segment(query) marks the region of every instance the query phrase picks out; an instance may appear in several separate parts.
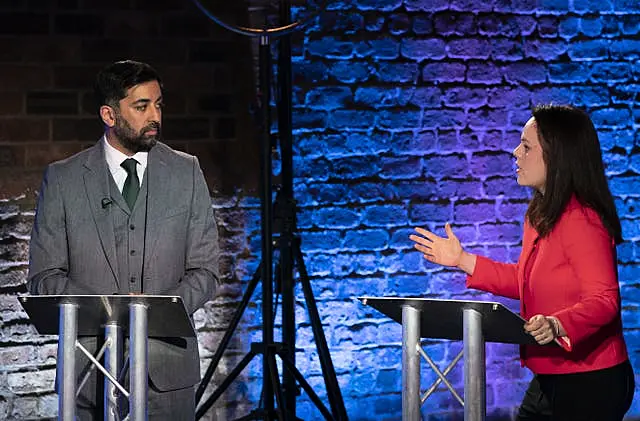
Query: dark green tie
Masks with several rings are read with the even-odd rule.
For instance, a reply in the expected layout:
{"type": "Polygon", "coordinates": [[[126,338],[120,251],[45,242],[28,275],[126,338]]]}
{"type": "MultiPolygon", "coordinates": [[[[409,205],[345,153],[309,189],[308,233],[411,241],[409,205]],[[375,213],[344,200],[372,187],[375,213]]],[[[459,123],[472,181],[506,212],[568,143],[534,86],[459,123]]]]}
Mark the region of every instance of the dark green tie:
{"type": "Polygon", "coordinates": [[[125,200],[131,210],[133,210],[134,205],[136,201],[139,192],[140,186],[139,179],[137,173],[136,167],[138,163],[135,159],[130,158],[123,161],[121,165],[127,172],[127,177],[124,184],[122,193],[125,200]]]}

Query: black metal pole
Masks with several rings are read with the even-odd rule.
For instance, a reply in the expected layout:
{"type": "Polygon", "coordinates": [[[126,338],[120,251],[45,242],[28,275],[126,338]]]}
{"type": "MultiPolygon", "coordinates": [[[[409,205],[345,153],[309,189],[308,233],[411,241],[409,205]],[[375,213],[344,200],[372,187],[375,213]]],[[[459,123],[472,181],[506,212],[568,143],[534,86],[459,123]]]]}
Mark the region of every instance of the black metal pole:
{"type": "Polygon", "coordinates": [[[328,348],[327,342],[322,329],[322,325],[306,268],[302,255],[300,244],[300,240],[296,239],[294,245],[297,262],[297,266],[300,273],[300,282],[304,295],[317,349],[323,375],[329,400],[333,415],[337,420],[344,421],[348,420],[346,410],[335,371],[328,348]]]}
{"type": "MultiPolygon", "coordinates": [[[[282,284],[282,341],[285,346],[285,354],[293,366],[295,366],[296,338],[295,309],[295,284],[293,271],[294,261],[292,250],[296,211],[293,193],[292,121],[291,43],[290,37],[281,37],[279,41],[278,66],[278,84],[280,88],[278,106],[278,131],[280,144],[281,162],[281,175],[282,183],[280,191],[280,209],[283,213],[279,245],[280,267],[280,277],[282,284]]],[[[296,412],[296,400],[298,392],[295,374],[288,369],[283,369],[284,409],[295,418],[296,412]]],[[[291,23],[291,0],[280,0],[280,25],[285,26],[291,23]]]]}
{"type": "Polygon", "coordinates": [[[215,402],[226,390],[232,382],[233,382],[256,355],[256,354],[253,350],[248,353],[223,381],[221,384],[203,404],[203,405],[197,408],[196,415],[196,421],[202,418],[215,402]]]}
{"type": "Polygon", "coordinates": [[[274,394],[273,383],[269,377],[270,369],[270,355],[272,351],[273,337],[273,294],[272,259],[273,255],[272,242],[272,172],[271,149],[270,104],[271,62],[270,41],[269,36],[265,34],[259,38],[259,57],[261,114],[262,120],[261,153],[261,207],[262,291],[263,344],[264,348],[263,361],[263,388],[265,419],[269,419],[274,410],[274,394]]]}
{"type": "MultiPolygon", "coordinates": [[[[260,264],[249,283],[241,301],[240,305],[236,311],[232,320],[212,358],[203,378],[196,391],[196,404],[199,403],[205,391],[207,386],[210,382],[217,367],[224,353],[231,341],[233,333],[237,328],[259,282],[262,269],[262,265],[260,264]]],[[[209,397],[203,406],[210,407],[216,400],[209,397]]]]}

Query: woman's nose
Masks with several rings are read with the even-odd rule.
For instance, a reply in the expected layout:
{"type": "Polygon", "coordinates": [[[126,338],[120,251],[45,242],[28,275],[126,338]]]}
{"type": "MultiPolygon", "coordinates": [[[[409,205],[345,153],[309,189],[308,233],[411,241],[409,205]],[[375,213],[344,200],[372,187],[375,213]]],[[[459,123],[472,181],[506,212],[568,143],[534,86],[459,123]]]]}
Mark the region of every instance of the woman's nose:
{"type": "Polygon", "coordinates": [[[512,153],[515,158],[519,158],[519,152],[521,148],[521,145],[518,145],[512,152],[512,153]]]}

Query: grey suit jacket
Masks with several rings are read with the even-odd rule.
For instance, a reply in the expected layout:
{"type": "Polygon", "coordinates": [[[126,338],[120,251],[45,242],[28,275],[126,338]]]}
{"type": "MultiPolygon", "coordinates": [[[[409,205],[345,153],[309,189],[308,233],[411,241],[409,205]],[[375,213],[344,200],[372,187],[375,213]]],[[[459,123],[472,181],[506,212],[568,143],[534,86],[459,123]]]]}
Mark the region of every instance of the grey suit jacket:
{"type": "MultiPolygon", "coordinates": [[[[28,287],[31,294],[116,294],[120,284],[129,280],[118,278],[113,221],[101,200],[110,196],[110,175],[104,155],[103,144],[99,142],[94,146],[71,157],[48,166],[39,194],[35,220],[31,238],[28,287]]],[[[145,294],[181,296],[190,315],[213,297],[219,279],[217,263],[218,257],[218,237],[209,193],[197,159],[190,155],[176,151],[159,142],[149,153],[145,178],[147,182],[148,194],[143,286],[145,294]]],[[[191,386],[200,381],[200,374],[197,341],[193,338],[175,341],[153,339],[149,341],[149,375],[153,384],[160,390],[171,390],[191,386]]]]}

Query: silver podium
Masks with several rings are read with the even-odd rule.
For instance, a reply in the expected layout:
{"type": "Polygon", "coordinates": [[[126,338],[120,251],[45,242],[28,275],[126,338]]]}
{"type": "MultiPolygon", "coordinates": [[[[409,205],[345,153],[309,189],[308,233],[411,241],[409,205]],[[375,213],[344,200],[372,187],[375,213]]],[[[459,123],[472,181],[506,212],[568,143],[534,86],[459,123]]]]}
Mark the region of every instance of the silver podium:
{"type": "Polygon", "coordinates": [[[58,335],[57,381],[59,397],[59,419],[63,421],[75,421],[76,396],[90,375],[90,371],[77,386],[75,356],[76,348],[85,354],[90,361],[105,377],[104,404],[104,420],[115,421],[120,419],[117,400],[118,391],[129,400],[129,414],[127,418],[131,421],[147,421],[148,355],[148,337],[195,337],[196,335],[181,298],[176,296],[124,295],[44,295],[18,297],[21,303],[39,334],[48,335],[58,335]],[[123,363],[124,335],[128,332],[129,341],[129,392],[117,381],[124,364],[123,363]],[[102,336],[106,337],[104,344],[95,357],[76,339],[81,336],[102,336]],[[98,361],[104,357],[104,366],[98,361]]]}
{"type": "Polygon", "coordinates": [[[422,404],[440,383],[444,383],[457,400],[464,406],[464,421],[484,421],[486,417],[486,377],[485,342],[494,342],[518,344],[537,344],[533,338],[524,331],[523,326],[526,321],[500,303],[494,302],[388,297],[359,297],[363,304],[371,306],[402,325],[402,421],[417,421],[421,419],[420,408],[422,404]],[[463,340],[463,351],[442,372],[420,346],[420,338],[463,340]],[[457,363],[464,356],[464,401],[445,377],[457,363]],[[421,396],[420,381],[420,358],[426,360],[439,377],[435,384],[421,396]]]}

